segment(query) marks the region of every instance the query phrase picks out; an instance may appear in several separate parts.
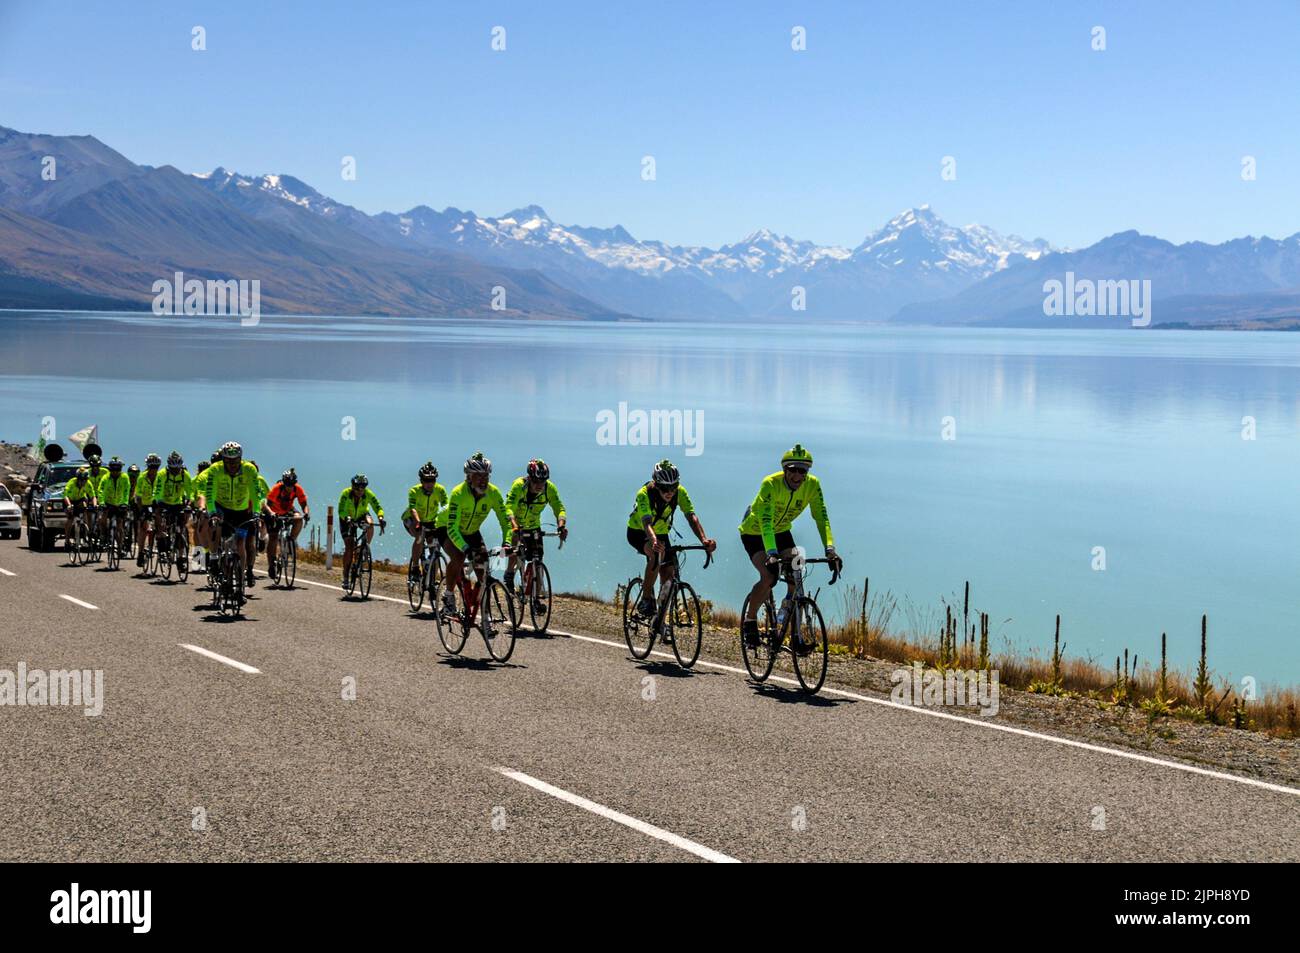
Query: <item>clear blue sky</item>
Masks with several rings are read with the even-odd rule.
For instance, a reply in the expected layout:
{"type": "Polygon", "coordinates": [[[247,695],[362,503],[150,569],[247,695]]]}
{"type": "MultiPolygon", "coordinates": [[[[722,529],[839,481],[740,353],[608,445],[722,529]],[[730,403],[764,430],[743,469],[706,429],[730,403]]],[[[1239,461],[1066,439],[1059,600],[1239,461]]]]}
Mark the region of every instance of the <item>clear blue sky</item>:
{"type": "Polygon", "coordinates": [[[927,202],[954,225],[974,222],[1075,248],[1129,227],[1177,241],[1300,232],[1300,6],[1294,2],[1209,3],[919,2],[572,3],[140,2],[0,1],[0,123],[28,131],[93,134],[137,162],[203,172],[218,165],[248,173],[287,172],[366,212],[452,205],[490,215],[535,202],[564,224],[623,225],[638,237],[717,246],[762,227],[820,242],[852,245],[902,208],[927,202]],[[358,179],[345,183],[338,171],[344,154],[357,157],[358,179]],[[1258,181],[1241,181],[1241,156],[1258,159],[1258,181]],[[640,158],[656,156],[658,181],[641,181],[640,158]],[[793,25],[807,27],[807,52],[789,48],[793,25]],[[207,51],[190,50],[192,26],[207,28],[207,51]],[[1107,51],[1089,48],[1093,25],[1107,28],[1107,51]],[[492,26],[506,27],[507,51],[490,50],[492,26]],[[957,181],[940,179],[945,154],[957,157],[957,181]]]}

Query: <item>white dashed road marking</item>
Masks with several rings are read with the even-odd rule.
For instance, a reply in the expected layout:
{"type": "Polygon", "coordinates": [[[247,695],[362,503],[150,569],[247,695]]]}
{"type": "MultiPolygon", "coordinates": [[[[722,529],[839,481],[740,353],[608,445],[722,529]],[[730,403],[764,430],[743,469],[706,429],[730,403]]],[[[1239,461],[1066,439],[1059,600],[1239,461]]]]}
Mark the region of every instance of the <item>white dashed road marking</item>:
{"type": "Polygon", "coordinates": [[[260,670],[254,667],[195,645],[180,643],[178,646],[206,657],[230,666],[248,674],[261,674],[260,670]]]}

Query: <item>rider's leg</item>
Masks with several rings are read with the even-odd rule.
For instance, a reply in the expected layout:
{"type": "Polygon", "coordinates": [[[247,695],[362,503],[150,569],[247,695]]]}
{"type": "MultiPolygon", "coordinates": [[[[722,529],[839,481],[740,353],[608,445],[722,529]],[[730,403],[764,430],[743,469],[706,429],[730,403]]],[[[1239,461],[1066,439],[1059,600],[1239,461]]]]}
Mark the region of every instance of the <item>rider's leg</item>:
{"type": "Polygon", "coordinates": [[[423,547],[423,531],[422,526],[416,526],[411,517],[407,517],[403,522],[404,528],[412,538],[411,553],[409,562],[411,567],[418,566],[423,547]]]}
{"type": "Polygon", "coordinates": [[[751,562],[759,574],[758,580],[750,591],[746,619],[751,620],[756,619],[758,608],[766,602],[770,595],[772,586],[776,580],[767,567],[767,555],[765,551],[759,550],[752,555],[751,562]]]}

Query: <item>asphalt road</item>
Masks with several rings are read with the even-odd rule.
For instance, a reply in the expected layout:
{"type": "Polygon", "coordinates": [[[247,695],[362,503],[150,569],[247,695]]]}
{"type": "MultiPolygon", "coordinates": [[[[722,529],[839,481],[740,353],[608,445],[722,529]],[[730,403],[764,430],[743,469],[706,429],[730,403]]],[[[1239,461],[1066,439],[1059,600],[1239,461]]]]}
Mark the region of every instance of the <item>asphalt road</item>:
{"type": "Polygon", "coordinates": [[[411,617],[404,603],[345,601],[337,589],[303,584],[294,591],[269,590],[261,579],[243,621],[218,621],[196,585],[165,584],[99,568],[66,566],[62,553],[41,554],[0,542],[0,668],[103,670],[105,706],[97,718],[68,707],[1,707],[0,860],[686,860],[1167,861],[1300,859],[1300,791],[1270,786],[872,702],[865,697],[827,691],[811,702],[780,685],[757,691],[729,666],[701,666],[685,675],[671,663],[633,661],[622,644],[579,633],[546,639],[522,637],[509,665],[484,665],[482,641],[467,644],[468,661],[445,657],[430,620],[411,617]],[[342,697],[348,679],[355,679],[356,700],[342,697]]]}

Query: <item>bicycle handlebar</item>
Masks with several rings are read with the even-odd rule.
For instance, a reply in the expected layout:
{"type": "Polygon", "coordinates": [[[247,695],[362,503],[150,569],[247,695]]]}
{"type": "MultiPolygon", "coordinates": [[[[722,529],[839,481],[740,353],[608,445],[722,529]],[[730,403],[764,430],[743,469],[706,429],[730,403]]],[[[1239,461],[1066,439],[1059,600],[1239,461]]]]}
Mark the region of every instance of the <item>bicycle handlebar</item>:
{"type": "Polygon", "coordinates": [[[711,563],[713,556],[713,552],[707,547],[702,544],[685,545],[685,546],[668,543],[666,548],[674,553],[697,550],[706,552],[706,559],[702,568],[707,568],[711,563]]]}
{"type": "MultiPolygon", "coordinates": [[[[825,564],[830,565],[832,561],[828,558],[804,558],[805,565],[814,564],[825,564]]],[[[841,572],[837,565],[837,568],[833,569],[831,578],[829,584],[833,586],[840,576],[841,572]]],[[[836,563],[842,566],[842,561],[837,559],[836,563]]]]}

